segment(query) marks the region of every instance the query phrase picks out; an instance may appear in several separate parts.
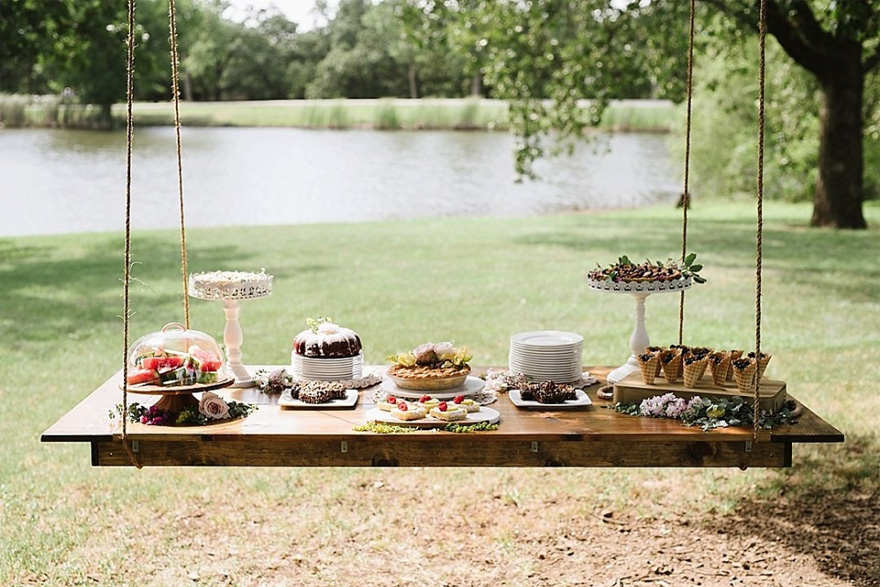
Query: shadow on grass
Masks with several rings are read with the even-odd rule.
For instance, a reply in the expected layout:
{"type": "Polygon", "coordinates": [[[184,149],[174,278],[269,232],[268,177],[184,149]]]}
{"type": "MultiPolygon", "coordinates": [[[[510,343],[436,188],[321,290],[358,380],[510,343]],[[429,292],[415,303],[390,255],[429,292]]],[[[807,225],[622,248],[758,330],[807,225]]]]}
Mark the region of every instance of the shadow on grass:
{"type": "Polygon", "coordinates": [[[755,497],[741,501],[734,514],[715,519],[710,528],[744,538],[757,538],[782,545],[796,552],[811,554],[823,572],[859,586],[870,587],[880,586],[880,467],[880,437],[848,436],[846,444],[822,447],[801,458],[796,468],[777,477],[773,487],[765,488],[773,497],[755,497]]]}

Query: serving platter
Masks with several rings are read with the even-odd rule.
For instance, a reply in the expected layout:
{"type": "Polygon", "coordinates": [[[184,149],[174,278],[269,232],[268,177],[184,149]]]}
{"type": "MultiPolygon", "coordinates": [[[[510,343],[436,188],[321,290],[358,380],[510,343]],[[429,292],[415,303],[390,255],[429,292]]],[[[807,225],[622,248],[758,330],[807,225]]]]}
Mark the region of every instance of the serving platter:
{"type": "Polygon", "coordinates": [[[346,389],[346,398],[340,399],[333,399],[328,402],[318,403],[308,403],[292,397],[289,390],[285,390],[278,399],[278,405],[283,408],[302,409],[318,409],[341,408],[354,407],[357,403],[359,396],[357,389],[346,389]]]}
{"type": "Polygon", "coordinates": [[[508,395],[510,400],[517,408],[554,410],[565,409],[573,409],[580,408],[592,405],[590,398],[583,390],[576,389],[576,399],[567,401],[563,403],[543,403],[533,400],[523,400],[520,389],[510,389],[508,395]]]}
{"type": "Polygon", "coordinates": [[[482,406],[479,412],[468,413],[465,419],[452,422],[448,422],[444,420],[439,420],[429,416],[415,420],[401,420],[393,416],[390,412],[384,411],[378,408],[373,408],[367,412],[366,417],[368,422],[378,422],[402,426],[410,426],[424,428],[443,428],[449,424],[466,425],[470,425],[484,423],[494,424],[500,421],[500,414],[497,410],[482,406]]]}
{"type": "Polygon", "coordinates": [[[462,384],[455,387],[441,390],[421,390],[405,389],[398,386],[393,380],[386,376],[382,382],[381,389],[390,395],[410,399],[419,399],[424,395],[428,395],[439,400],[443,400],[452,399],[459,395],[467,397],[476,394],[484,388],[485,382],[480,378],[473,376],[467,376],[465,380],[462,384]]]}

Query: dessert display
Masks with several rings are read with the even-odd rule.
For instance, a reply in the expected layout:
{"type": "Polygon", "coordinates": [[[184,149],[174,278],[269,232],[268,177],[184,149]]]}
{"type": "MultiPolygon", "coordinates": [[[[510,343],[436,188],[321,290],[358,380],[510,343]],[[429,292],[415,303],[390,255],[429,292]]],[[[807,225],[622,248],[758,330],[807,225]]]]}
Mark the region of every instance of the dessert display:
{"type": "Polygon", "coordinates": [[[599,266],[587,274],[591,288],[612,291],[647,291],[676,291],[686,289],[694,282],[705,283],[706,279],[699,275],[702,265],[695,263],[696,254],[692,253],[682,260],[652,261],[648,260],[640,263],[633,262],[626,255],[619,257],[617,262],[605,267],[599,266]]]}
{"type": "Polygon", "coordinates": [[[148,334],[137,340],[128,350],[128,368],[127,383],[132,390],[141,389],[151,386],[160,390],[194,386],[204,386],[221,384],[228,379],[220,348],[213,338],[203,332],[185,329],[181,324],[168,324],[161,331],[148,334]]]}
{"type": "Polygon", "coordinates": [[[717,386],[722,386],[727,382],[730,369],[731,355],[729,351],[719,351],[711,353],[708,357],[710,373],[713,379],[713,383],[717,386]]]}
{"type": "Polygon", "coordinates": [[[464,383],[471,370],[468,362],[473,358],[466,347],[455,348],[450,342],[430,343],[420,345],[411,351],[387,357],[393,363],[387,372],[388,377],[400,388],[412,390],[441,390],[454,388],[464,383]]]}
{"type": "Polygon", "coordinates": [[[359,336],[352,330],[333,323],[331,318],[320,318],[316,320],[309,318],[307,322],[309,328],[296,335],[293,342],[293,352],[301,357],[316,358],[347,358],[354,357],[361,353],[362,345],[359,336]]]}
{"type": "Polygon", "coordinates": [[[189,275],[189,294],[194,297],[209,300],[245,299],[264,297],[271,293],[274,276],[266,274],[264,268],[258,273],[235,271],[217,271],[197,273],[189,275]]]}

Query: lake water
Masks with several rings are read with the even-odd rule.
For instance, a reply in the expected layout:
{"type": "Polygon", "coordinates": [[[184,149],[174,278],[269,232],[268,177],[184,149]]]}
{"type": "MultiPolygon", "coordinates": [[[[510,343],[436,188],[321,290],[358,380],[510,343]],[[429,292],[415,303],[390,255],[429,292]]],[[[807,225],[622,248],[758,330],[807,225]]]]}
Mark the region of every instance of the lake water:
{"type": "MultiPolygon", "coordinates": [[[[537,163],[538,181],[515,182],[512,151],[513,139],[506,133],[438,131],[348,131],[259,128],[183,128],[184,189],[187,227],[343,222],[465,216],[509,217],[601,208],[634,207],[660,202],[674,202],[680,190],[679,166],[669,159],[666,136],[643,134],[605,135],[596,146],[580,146],[572,156],[548,158],[537,163]]],[[[0,132],[0,236],[124,230],[125,202],[125,133],[58,130],[13,129],[0,132]]],[[[136,128],[134,143],[132,202],[133,228],[173,228],[178,226],[176,153],[173,128],[136,128]]]]}

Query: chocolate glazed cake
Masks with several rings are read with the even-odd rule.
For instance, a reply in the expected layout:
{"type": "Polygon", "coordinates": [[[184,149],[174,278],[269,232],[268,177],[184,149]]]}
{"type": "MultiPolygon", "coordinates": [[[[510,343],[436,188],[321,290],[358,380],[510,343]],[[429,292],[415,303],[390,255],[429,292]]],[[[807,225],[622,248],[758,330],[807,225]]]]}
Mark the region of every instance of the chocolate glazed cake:
{"type": "Polygon", "coordinates": [[[322,323],[317,327],[317,331],[310,329],[303,331],[296,336],[293,343],[294,352],[299,355],[312,358],[344,358],[357,356],[362,350],[361,340],[357,334],[350,329],[341,327],[331,323],[322,323]]]}

